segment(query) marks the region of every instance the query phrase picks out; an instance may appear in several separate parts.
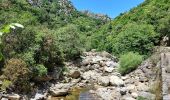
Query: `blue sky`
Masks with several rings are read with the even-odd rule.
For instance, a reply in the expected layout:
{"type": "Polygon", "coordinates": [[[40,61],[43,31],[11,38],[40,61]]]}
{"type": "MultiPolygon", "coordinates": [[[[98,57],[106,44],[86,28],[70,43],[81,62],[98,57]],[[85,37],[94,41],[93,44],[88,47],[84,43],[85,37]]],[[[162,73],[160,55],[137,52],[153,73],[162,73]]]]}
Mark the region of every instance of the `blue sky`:
{"type": "Polygon", "coordinates": [[[129,10],[134,7],[135,7],[141,3],[145,1],[143,0],[71,0],[74,6],[79,10],[88,10],[95,13],[107,14],[109,17],[114,18],[119,15],[119,14],[129,10]]]}

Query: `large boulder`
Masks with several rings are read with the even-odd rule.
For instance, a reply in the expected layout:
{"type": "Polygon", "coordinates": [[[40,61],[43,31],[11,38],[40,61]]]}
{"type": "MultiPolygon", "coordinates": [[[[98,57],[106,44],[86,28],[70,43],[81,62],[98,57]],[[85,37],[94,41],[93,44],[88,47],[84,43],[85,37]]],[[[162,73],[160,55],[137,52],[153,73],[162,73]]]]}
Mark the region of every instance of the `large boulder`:
{"type": "Polygon", "coordinates": [[[65,84],[62,83],[58,84],[51,86],[49,91],[50,95],[55,96],[53,97],[63,96],[67,95],[69,91],[69,89],[73,86],[70,84],[65,84]]]}
{"type": "Polygon", "coordinates": [[[111,77],[110,75],[110,84],[114,86],[123,86],[124,85],[124,81],[120,78],[117,76],[112,75],[111,77]]]}

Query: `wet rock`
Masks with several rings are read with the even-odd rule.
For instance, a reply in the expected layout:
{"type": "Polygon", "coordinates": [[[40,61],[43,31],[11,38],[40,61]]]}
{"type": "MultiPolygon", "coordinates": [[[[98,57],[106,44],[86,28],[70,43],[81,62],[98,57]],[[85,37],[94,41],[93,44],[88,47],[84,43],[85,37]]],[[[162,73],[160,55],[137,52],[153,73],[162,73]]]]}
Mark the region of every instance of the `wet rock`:
{"type": "Polygon", "coordinates": [[[70,74],[69,76],[76,79],[80,77],[81,74],[80,73],[78,70],[72,70],[71,69],[70,74]]]}
{"type": "Polygon", "coordinates": [[[114,86],[123,86],[124,85],[124,81],[120,78],[118,76],[114,76],[114,75],[110,77],[110,84],[114,86]]]}
{"type": "Polygon", "coordinates": [[[103,86],[108,86],[109,84],[109,77],[107,76],[102,76],[104,77],[99,77],[98,81],[98,85],[99,84],[103,86]]]}

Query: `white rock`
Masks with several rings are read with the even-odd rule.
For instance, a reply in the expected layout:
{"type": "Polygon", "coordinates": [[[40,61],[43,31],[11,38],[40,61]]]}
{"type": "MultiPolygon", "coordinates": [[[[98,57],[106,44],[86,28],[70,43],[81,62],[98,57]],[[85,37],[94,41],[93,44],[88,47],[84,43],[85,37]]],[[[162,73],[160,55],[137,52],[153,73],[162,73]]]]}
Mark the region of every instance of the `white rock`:
{"type": "Polygon", "coordinates": [[[131,94],[133,98],[137,98],[138,96],[139,95],[135,92],[131,93],[131,94]]]}
{"type": "Polygon", "coordinates": [[[156,98],[156,96],[155,95],[148,92],[140,92],[139,95],[140,96],[150,100],[155,100],[156,98]]]}
{"type": "Polygon", "coordinates": [[[106,64],[106,66],[111,67],[118,67],[119,65],[120,64],[113,62],[115,61],[107,61],[106,64]]]}
{"type": "Polygon", "coordinates": [[[113,72],[114,68],[113,67],[109,67],[105,66],[104,69],[104,71],[109,73],[113,72]]]}
{"type": "Polygon", "coordinates": [[[96,94],[102,98],[102,100],[114,100],[114,98],[115,92],[112,90],[105,88],[99,88],[96,90],[96,94]]]}
{"type": "Polygon", "coordinates": [[[124,85],[124,81],[117,76],[112,75],[110,78],[110,84],[114,86],[114,85],[117,86],[123,86],[124,85]]]}
{"type": "Polygon", "coordinates": [[[144,84],[146,83],[140,83],[139,81],[137,88],[137,90],[142,91],[148,91],[149,87],[146,85],[144,84]]]}
{"type": "Polygon", "coordinates": [[[129,96],[124,96],[122,100],[137,100],[129,96]]]}
{"type": "Polygon", "coordinates": [[[13,100],[20,100],[21,97],[17,94],[10,94],[12,95],[8,95],[8,99],[13,100]]]}
{"type": "Polygon", "coordinates": [[[93,64],[100,63],[98,62],[103,60],[104,59],[100,56],[95,56],[97,57],[92,58],[92,62],[93,64]]]}
{"type": "Polygon", "coordinates": [[[91,80],[89,79],[97,80],[100,76],[101,78],[101,75],[95,71],[88,71],[82,74],[82,78],[86,80],[91,80]]]}
{"type": "Polygon", "coordinates": [[[108,86],[109,84],[109,77],[107,76],[102,76],[104,77],[99,77],[98,80],[98,84],[102,85],[103,86],[108,86]]]}
{"type": "Polygon", "coordinates": [[[60,96],[64,96],[68,94],[69,90],[67,89],[57,89],[55,90],[50,90],[49,93],[54,97],[60,96]]]}
{"type": "Polygon", "coordinates": [[[33,98],[30,99],[32,100],[39,100],[46,99],[46,94],[36,93],[35,97],[33,98]]]}

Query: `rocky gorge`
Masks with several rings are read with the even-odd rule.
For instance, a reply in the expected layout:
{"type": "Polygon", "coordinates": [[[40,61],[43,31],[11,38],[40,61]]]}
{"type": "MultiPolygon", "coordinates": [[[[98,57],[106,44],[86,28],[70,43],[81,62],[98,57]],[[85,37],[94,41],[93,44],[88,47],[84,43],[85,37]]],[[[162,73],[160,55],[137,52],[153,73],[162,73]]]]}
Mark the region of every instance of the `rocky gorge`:
{"type": "MultiPolygon", "coordinates": [[[[79,60],[75,62],[65,62],[66,67],[66,71],[63,74],[63,79],[60,81],[51,83],[47,83],[48,88],[43,90],[37,90],[37,92],[34,97],[31,97],[31,100],[40,100],[44,99],[51,100],[64,100],[65,96],[69,95],[71,91],[75,88],[87,89],[85,91],[89,94],[84,97],[79,96],[78,94],[79,98],[77,99],[86,98],[90,98],[87,96],[91,96],[92,100],[136,100],[140,98],[145,98],[148,100],[157,100],[157,95],[160,95],[154,91],[159,91],[159,78],[158,80],[159,74],[159,66],[160,62],[154,63],[155,60],[151,59],[151,58],[146,60],[135,70],[129,74],[123,76],[118,72],[119,62],[118,58],[104,51],[102,52],[97,52],[93,50],[89,52],[84,52],[82,56],[81,55],[81,60],[79,60]],[[51,99],[54,98],[56,99],[51,99]]],[[[29,98],[24,98],[24,96],[19,96],[18,94],[15,94],[11,95],[2,95],[2,100],[18,100],[22,99],[24,100],[29,98]]],[[[74,99],[70,99],[68,100],[72,100],[74,99]]]]}

